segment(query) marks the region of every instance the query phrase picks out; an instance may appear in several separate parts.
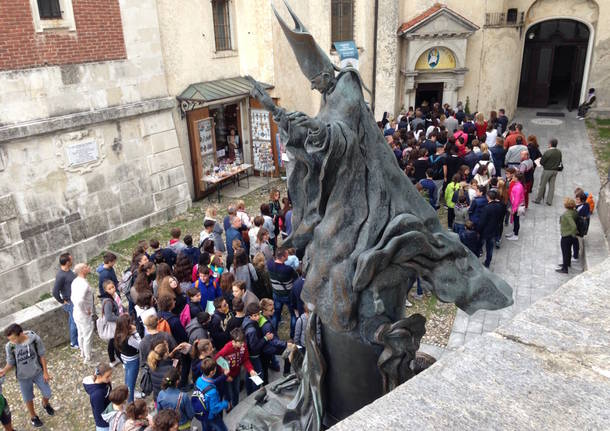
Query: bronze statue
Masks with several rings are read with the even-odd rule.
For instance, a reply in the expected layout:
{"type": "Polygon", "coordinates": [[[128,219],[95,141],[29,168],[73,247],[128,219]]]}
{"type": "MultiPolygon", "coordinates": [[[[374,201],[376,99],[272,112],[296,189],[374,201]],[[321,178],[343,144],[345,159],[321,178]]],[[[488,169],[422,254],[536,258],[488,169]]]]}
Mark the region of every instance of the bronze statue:
{"type": "MultiPolygon", "coordinates": [[[[254,79],[252,94],[271,112],[280,129],[293,163],[288,176],[288,187],[293,205],[293,232],[287,240],[302,259],[307,276],[301,299],[315,306],[311,320],[320,324],[321,342],[310,339],[304,361],[306,377],[300,383],[301,402],[305,393],[310,405],[292,401],[298,412],[288,406],[280,428],[318,430],[324,421],[329,424],[344,417],[414,376],[410,366],[425,330],[423,316],[405,317],[405,301],[409,290],[417,278],[443,302],[452,302],[468,313],[481,309],[499,309],[512,304],[512,290],[508,284],[482,266],[477,257],[462,245],[455,234],[447,232],[440,224],[435,211],[420,195],[400,168],[393,153],[384,139],[364,98],[362,80],[354,68],[337,69],[284,0],[296,27],[288,26],[273,7],[274,12],[304,74],[311,81],[311,87],[322,94],[321,109],[315,117],[277,107],[254,79]],[[365,377],[369,380],[360,388],[356,380],[365,377]]],[[[275,429],[276,424],[265,428],[258,425],[255,429],[275,429]]]]}

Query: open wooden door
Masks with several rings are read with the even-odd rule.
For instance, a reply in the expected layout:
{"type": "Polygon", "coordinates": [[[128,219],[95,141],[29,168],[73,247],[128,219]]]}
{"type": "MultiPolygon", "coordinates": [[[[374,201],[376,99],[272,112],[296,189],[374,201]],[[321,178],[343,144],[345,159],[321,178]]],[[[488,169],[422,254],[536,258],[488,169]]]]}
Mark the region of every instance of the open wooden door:
{"type": "MultiPolygon", "coordinates": [[[[254,175],[261,176],[279,176],[279,141],[278,125],[274,122],[272,115],[262,106],[258,100],[250,97],[250,116],[249,120],[251,143],[251,150],[254,175]]],[[[274,101],[277,105],[277,98],[273,98],[274,101]]]]}
{"type": "Polygon", "coordinates": [[[187,112],[187,122],[191,156],[191,162],[195,194],[196,199],[202,199],[206,190],[206,185],[203,179],[205,172],[213,168],[216,163],[216,148],[213,118],[210,117],[210,113],[208,108],[202,108],[187,112]]]}
{"type": "Polygon", "coordinates": [[[587,45],[577,46],[575,50],[574,60],[572,66],[568,99],[568,110],[572,110],[578,108],[580,101],[580,97],[584,71],[587,49],[587,45]]]}

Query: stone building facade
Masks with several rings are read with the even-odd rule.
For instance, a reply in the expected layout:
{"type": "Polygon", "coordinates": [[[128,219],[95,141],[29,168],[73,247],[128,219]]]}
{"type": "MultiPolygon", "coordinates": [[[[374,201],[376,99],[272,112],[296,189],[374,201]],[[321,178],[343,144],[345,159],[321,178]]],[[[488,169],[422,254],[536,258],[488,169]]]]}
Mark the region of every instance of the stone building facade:
{"type": "Polygon", "coordinates": [[[38,9],[54,2],[30,0],[0,0],[0,317],[33,302],[51,289],[60,253],[68,249],[78,262],[99,254],[108,243],[122,239],[148,226],[185,211],[191,202],[172,114],[177,102],[168,94],[163,62],[155,0],[58,0],[58,10],[38,9]]]}
{"type": "MultiPolygon", "coordinates": [[[[78,261],[98,254],[104,245],[187,209],[192,201],[211,191],[202,180],[203,172],[224,156],[230,128],[240,135],[241,161],[254,164],[254,175],[278,175],[280,146],[273,124],[264,148],[255,135],[254,120],[262,111],[249,96],[243,79],[247,74],[266,84],[279,105],[312,115],[318,111],[320,96],[303,76],[267,0],[191,0],[178,2],[171,0],[0,0],[0,306],[1,314],[30,303],[49,290],[60,252],[70,249],[78,261]],[[269,171],[256,165],[263,147],[268,153],[269,171]],[[206,131],[211,133],[214,152],[202,144],[206,131]]],[[[610,2],[598,0],[473,0],[466,3],[453,0],[286,0],[321,46],[338,65],[339,59],[332,42],[353,39],[359,53],[359,70],[377,120],[385,111],[395,114],[428,98],[452,104],[469,99],[470,111],[504,108],[510,116],[519,105],[552,104],[560,107],[583,100],[587,87],[598,89],[596,111],[610,112],[610,2]]],[[[282,0],[273,0],[282,18],[291,22],[282,0]]]]}

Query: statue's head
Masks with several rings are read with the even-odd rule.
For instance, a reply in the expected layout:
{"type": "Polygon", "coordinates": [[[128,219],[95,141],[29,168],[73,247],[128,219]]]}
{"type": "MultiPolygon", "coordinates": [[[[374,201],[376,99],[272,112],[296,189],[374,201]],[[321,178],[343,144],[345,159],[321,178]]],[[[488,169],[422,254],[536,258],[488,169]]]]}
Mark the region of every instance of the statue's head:
{"type": "Polygon", "coordinates": [[[314,77],[311,81],[311,89],[319,91],[321,93],[327,92],[332,85],[334,80],[334,72],[327,72],[329,71],[320,73],[314,77]]]}
{"type": "Polygon", "coordinates": [[[295,55],[297,61],[304,75],[310,80],[312,89],[315,89],[323,93],[331,87],[334,80],[334,74],[335,68],[327,54],[323,51],[286,2],[284,2],[294,22],[294,28],[291,28],[280,16],[276,9],[272,6],[273,10],[280,25],[295,55]]]}

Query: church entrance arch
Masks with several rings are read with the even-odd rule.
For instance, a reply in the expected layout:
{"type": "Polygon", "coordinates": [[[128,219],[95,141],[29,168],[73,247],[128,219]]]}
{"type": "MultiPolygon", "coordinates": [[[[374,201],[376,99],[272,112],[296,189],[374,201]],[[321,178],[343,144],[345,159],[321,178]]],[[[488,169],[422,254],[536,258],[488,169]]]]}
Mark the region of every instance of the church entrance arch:
{"type": "Polygon", "coordinates": [[[579,21],[568,19],[552,19],[533,24],[525,34],[525,42],[520,81],[518,106],[543,108],[552,105],[565,107],[570,111],[578,106],[582,90],[585,66],[591,33],[587,25],[579,21]]]}

